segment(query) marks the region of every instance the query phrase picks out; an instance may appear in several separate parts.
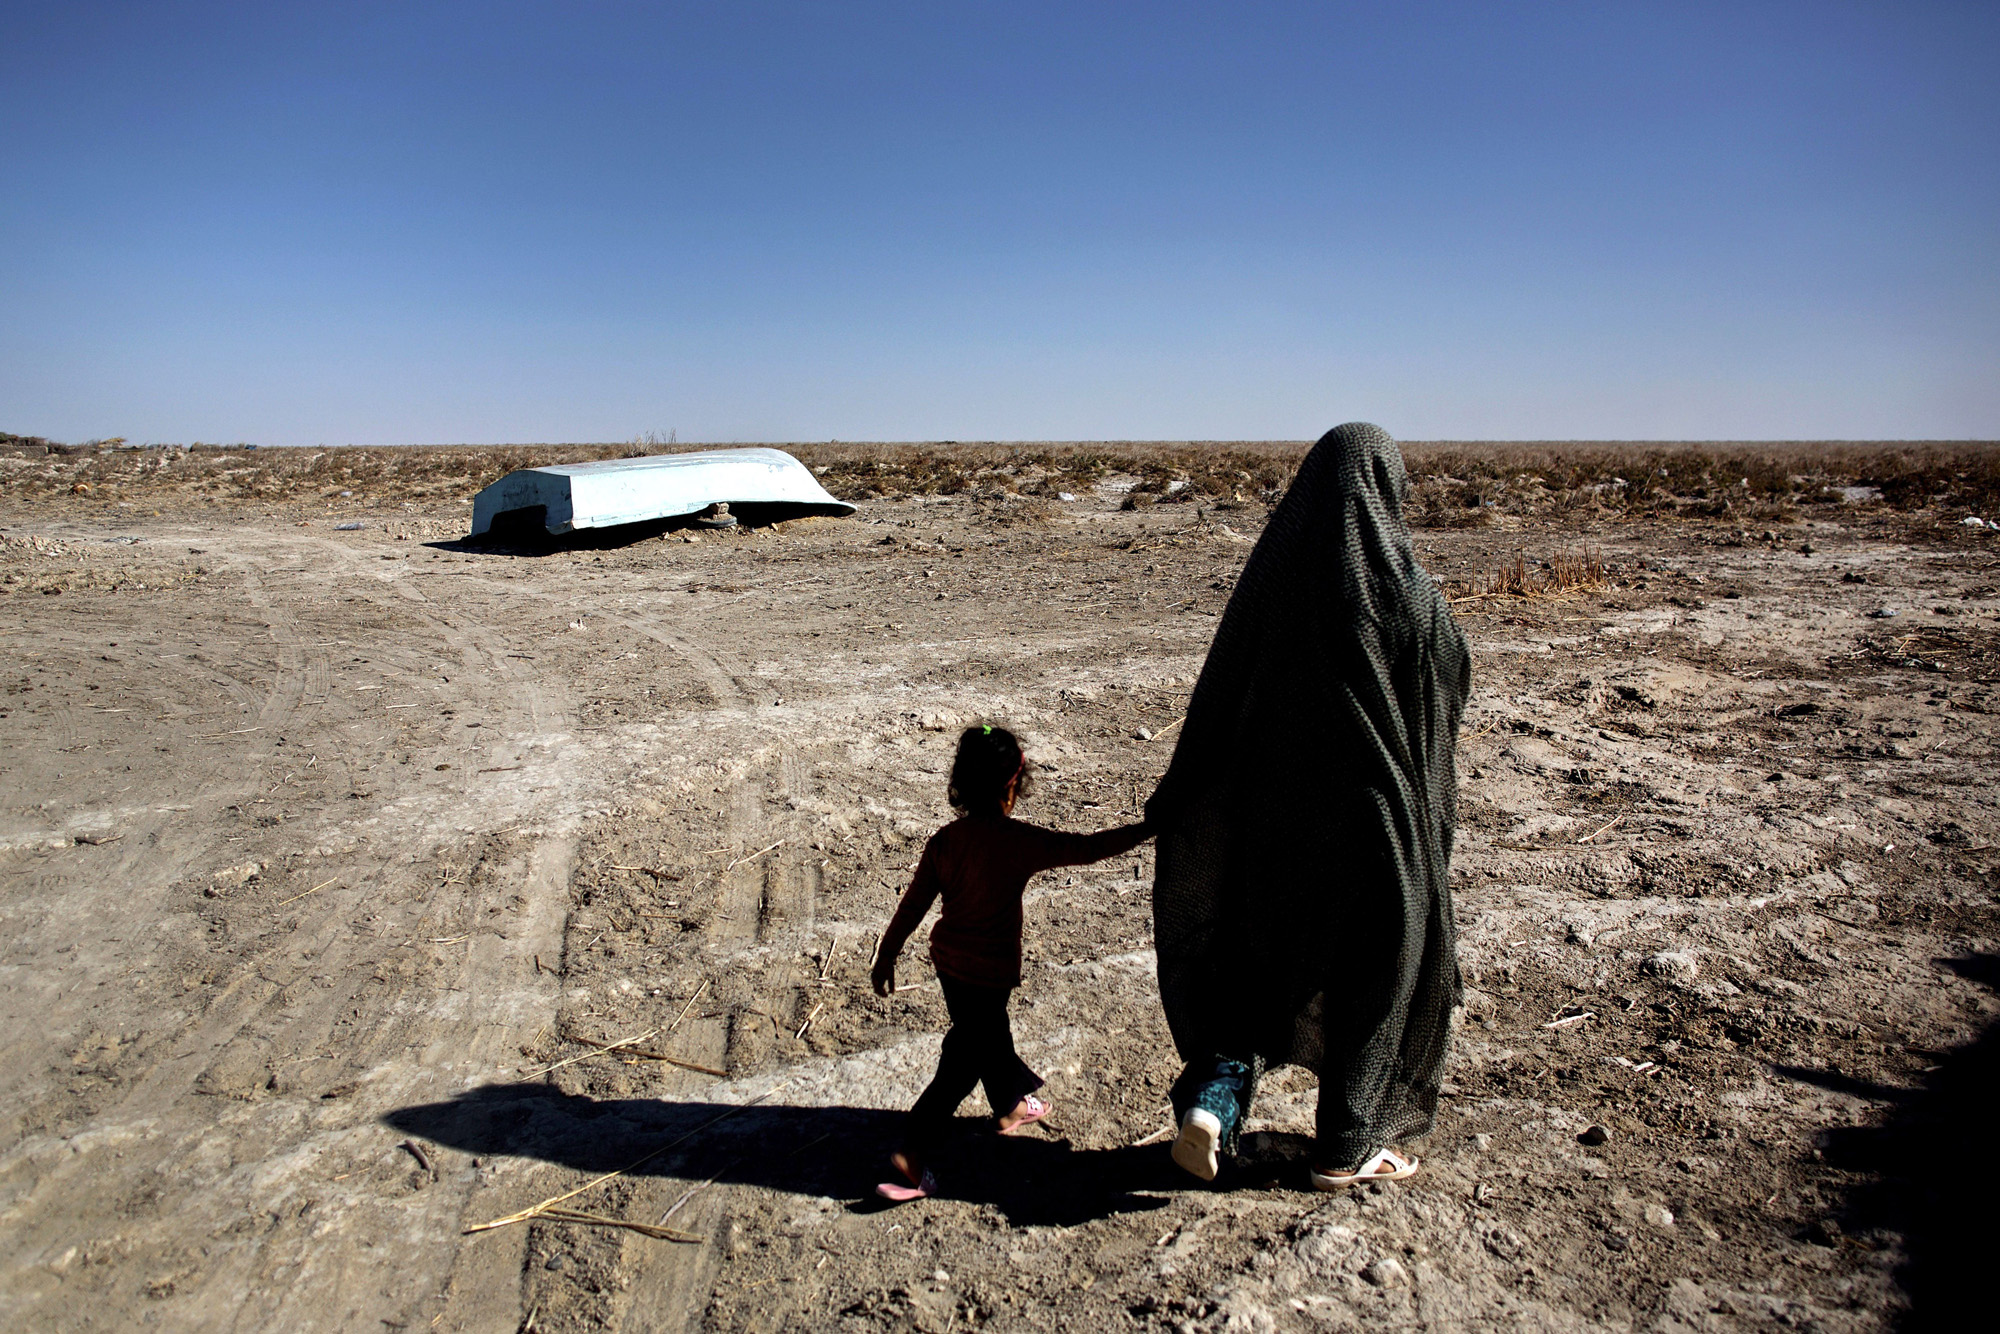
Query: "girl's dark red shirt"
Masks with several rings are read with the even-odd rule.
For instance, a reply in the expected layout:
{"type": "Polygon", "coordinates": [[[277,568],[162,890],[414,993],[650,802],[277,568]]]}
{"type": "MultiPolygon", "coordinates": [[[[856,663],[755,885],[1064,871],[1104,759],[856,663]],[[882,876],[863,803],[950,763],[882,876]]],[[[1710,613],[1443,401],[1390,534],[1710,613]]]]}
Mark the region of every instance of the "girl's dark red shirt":
{"type": "Polygon", "coordinates": [[[941,916],[929,939],[934,968],[942,975],[983,986],[1010,988],[1020,985],[1024,890],[1030,877],[1045,869],[1093,863],[1129,850],[1150,835],[1143,823],[1087,834],[1050,830],[998,815],[966,815],[941,829],[928,841],[913,878],[882,938],[883,955],[893,958],[920,923],[934,900],[942,900],[941,916]]]}

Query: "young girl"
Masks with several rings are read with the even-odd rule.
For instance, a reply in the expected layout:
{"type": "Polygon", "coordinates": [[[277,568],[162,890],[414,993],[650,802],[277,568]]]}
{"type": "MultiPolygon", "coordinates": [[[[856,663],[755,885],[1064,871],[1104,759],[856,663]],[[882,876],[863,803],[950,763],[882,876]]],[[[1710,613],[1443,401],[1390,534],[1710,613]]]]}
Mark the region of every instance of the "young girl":
{"type": "Polygon", "coordinates": [[[1007,1012],[1010,991],[1021,983],[1022,900],[1027,881],[1040,870],[1098,862],[1131,850],[1150,835],[1144,822],[1086,835],[1045,829],[1009,818],[1027,787],[1026,760],[1015,736],[1003,727],[981,725],[963,732],[949,780],[948,800],[962,815],[930,838],[912,880],[878,946],[870,981],[879,996],[894,994],[896,957],[935,899],[943,899],[940,919],[930,935],[930,952],[953,1026],[945,1035],[937,1074],[909,1114],[903,1147],[890,1159],[899,1179],[876,1187],[879,1195],[896,1202],[924,1198],[937,1190],[928,1163],[962,1100],[982,1082],[1001,1134],[1012,1134],[1047,1115],[1051,1106],[1033,1094],[1044,1082],[1016,1055],[1007,1012]]]}

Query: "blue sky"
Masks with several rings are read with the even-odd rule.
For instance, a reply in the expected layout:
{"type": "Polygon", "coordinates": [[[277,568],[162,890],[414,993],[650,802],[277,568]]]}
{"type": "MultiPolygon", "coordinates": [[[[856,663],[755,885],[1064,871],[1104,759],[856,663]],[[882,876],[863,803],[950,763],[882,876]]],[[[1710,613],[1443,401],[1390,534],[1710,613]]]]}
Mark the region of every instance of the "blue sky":
{"type": "Polygon", "coordinates": [[[290,444],[614,440],[673,430],[682,440],[1300,438],[1364,417],[1405,438],[2000,438],[2000,7],[1987,3],[1173,4],[176,4],[0,3],[0,429],[55,437],[290,444]]]}

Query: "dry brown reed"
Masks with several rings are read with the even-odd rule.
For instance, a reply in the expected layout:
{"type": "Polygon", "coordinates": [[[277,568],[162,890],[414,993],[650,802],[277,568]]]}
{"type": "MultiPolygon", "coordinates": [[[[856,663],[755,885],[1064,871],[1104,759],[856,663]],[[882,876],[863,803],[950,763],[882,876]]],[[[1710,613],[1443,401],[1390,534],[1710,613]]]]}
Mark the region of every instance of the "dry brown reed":
{"type": "Polygon", "coordinates": [[[1586,548],[1560,552],[1531,564],[1525,554],[1517,552],[1511,561],[1468,580],[1446,582],[1443,589],[1453,605],[1491,599],[1533,600],[1559,598],[1598,590],[1607,583],[1601,558],[1594,550],[1586,548]]]}

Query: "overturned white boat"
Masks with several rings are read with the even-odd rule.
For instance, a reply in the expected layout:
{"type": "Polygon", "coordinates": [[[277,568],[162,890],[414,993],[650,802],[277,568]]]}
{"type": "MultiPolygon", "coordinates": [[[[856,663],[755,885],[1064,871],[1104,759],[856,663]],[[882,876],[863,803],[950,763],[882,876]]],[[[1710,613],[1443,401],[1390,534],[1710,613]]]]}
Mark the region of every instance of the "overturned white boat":
{"type": "Polygon", "coordinates": [[[550,535],[700,514],[720,503],[749,518],[774,518],[807,513],[847,515],[857,508],[830,496],[797,458],[773,448],[744,448],[650,456],[523,469],[508,474],[475,495],[471,537],[491,533],[497,521],[504,531],[540,528],[550,535]]]}

